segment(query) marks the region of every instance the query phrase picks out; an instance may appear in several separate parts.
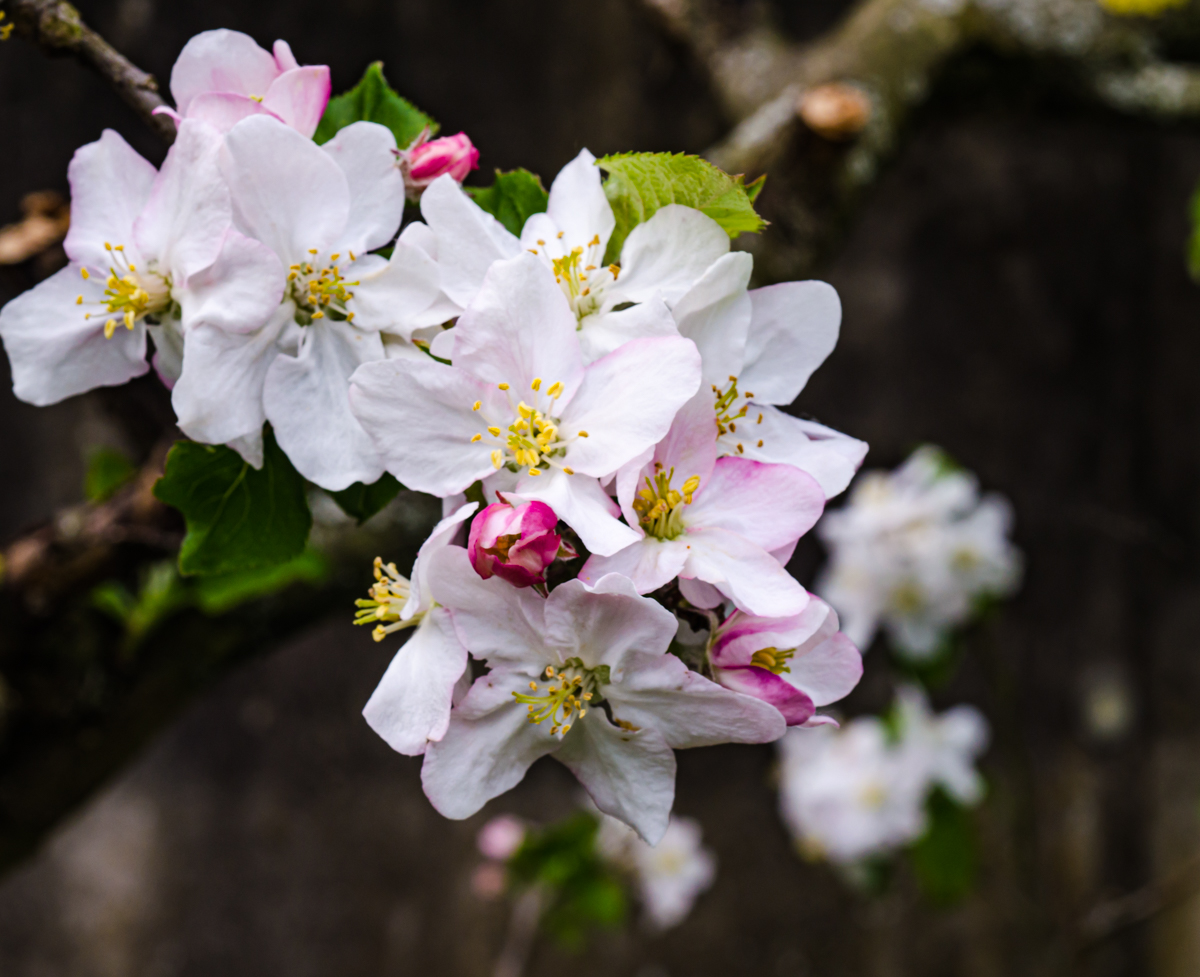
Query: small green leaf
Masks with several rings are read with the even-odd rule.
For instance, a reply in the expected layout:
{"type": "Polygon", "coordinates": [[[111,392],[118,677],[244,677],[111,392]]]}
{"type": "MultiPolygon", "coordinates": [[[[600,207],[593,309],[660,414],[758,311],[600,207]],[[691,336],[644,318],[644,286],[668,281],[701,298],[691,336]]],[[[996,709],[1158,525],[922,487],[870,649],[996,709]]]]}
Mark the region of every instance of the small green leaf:
{"type": "Polygon", "coordinates": [[[527,219],[534,214],[545,212],[548,204],[548,195],[538,176],[524,169],[518,169],[507,173],[496,170],[494,185],[485,188],[467,187],[466,191],[479,206],[497,219],[514,235],[519,236],[527,219]]]}
{"type": "Polygon", "coordinates": [[[228,574],[201,577],[195,583],[195,600],[201,610],[210,615],[222,614],[250,600],[268,596],[296,582],[319,583],[328,575],[328,563],[320,553],[308,546],[300,556],[288,562],[265,568],[243,570],[228,574]]]}
{"type": "Polygon", "coordinates": [[[179,554],[179,568],[183,574],[218,574],[277,565],[297,557],[303,551],[312,522],[305,492],[305,483],[276,442],[269,428],[264,432],[264,465],[257,471],[230,448],[178,441],[168,454],[165,472],[153,488],[157,498],[183,512],[188,529],[179,554]]]}
{"type": "Polygon", "coordinates": [[[380,479],[370,485],[355,483],[343,490],[329,493],[341,509],[361,525],[381,510],[396,497],[403,486],[391,474],[385,473],[380,479]]]}
{"type": "Polygon", "coordinates": [[[931,794],[928,803],[929,826],[925,834],[910,847],[909,852],[918,882],[924,894],[933,902],[940,905],[948,905],[959,901],[968,894],[974,881],[976,870],[975,842],[969,815],[967,810],[939,788],[931,794]]]}
{"type": "Polygon", "coordinates": [[[314,136],[315,143],[322,144],[332,139],[340,129],[357,121],[369,121],[384,125],[394,133],[398,147],[402,149],[412,144],[424,129],[428,128],[431,136],[435,135],[439,127],[431,117],[418,109],[392,89],[383,75],[382,62],[374,62],[368,67],[359,83],[349,91],[330,100],[314,136]]]}
{"type": "Polygon", "coordinates": [[[84,495],[90,502],[99,503],[108,499],[120,488],[134,477],[136,470],[130,461],[121,453],[111,448],[101,447],[94,450],[89,457],[84,482],[84,495]]]}
{"type": "Polygon", "coordinates": [[[767,223],[754,211],[753,202],[762,186],[762,178],[746,187],[741,176],[731,176],[700,157],[683,154],[655,153],[630,153],[604,157],[596,164],[609,174],[603,188],[617,220],[604,261],[608,263],[618,261],[623,243],[633,227],[649,219],[661,207],[674,203],[698,209],[716,221],[733,239],[745,232],[759,232],[767,223]]]}

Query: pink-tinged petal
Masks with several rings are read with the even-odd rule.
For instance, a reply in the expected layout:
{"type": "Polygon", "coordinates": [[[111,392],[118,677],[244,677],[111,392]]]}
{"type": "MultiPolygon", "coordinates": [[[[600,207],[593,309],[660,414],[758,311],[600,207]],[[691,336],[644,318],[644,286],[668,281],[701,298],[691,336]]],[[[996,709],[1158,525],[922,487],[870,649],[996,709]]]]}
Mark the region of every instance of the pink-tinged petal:
{"type": "Polygon", "coordinates": [[[438,260],[442,278],[442,287],[448,297],[460,307],[465,308],[475,296],[493,262],[514,257],[521,252],[520,241],[498,221],[475,204],[450,175],[446,174],[433,182],[422,194],[420,207],[423,217],[436,236],[438,243],[438,260]]]}
{"type": "MultiPolygon", "coordinates": [[[[677,490],[686,479],[695,476],[699,478],[702,488],[710,482],[717,462],[716,424],[711,391],[703,386],[677,413],[667,434],[654,448],[653,461],[661,464],[665,470],[675,469],[676,475],[673,485],[677,490]]],[[[644,476],[652,473],[646,470],[644,476]]]]}
{"type": "Polygon", "coordinates": [[[665,653],[677,630],[677,623],[673,614],[655,602],[640,596],[628,579],[616,574],[608,574],[591,586],[580,580],[566,581],[551,592],[545,604],[545,641],[560,649],[563,659],[578,656],[590,667],[606,664],[618,672],[626,656],[633,653],[648,655],[665,653]]]}
{"type": "Polygon", "coordinates": [[[733,252],[718,259],[672,309],[680,334],[694,341],[702,355],[704,383],[724,387],[728,382],[728,377],[741,372],[751,314],[751,303],[746,291],[753,268],[752,256],[744,252],[733,252]]]}
{"type": "Polygon", "coordinates": [[[679,585],[681,596],[695,607],[705,609],[713,609],[724,603],[725,597],[721,592],[711,585],[696,579],[680,578],[679,585]]]}
{"type": "Polygon", "coordinates": [[[625,657],[620,670],[613,669],[613,682],[602,689],[615,718],[640,728],[657,730],[672,748],[679,749],[713,745],[730,742],[747,743],[771,742],[784,734],[787,724],[775,708],[759,700],[730,691],[690,670],[672,654],[649,655],[632,653],[625,657]]]}
{"type": "Polygon", "coordinates": [[[306,138],[312,138],[328,103],[331,92],[330,69],[326,66],[306,66],[286,70],[272,82],[263,99],[263,104],[306,138]]]}
{"type": "Polygon", "coordinates": [[[787,546],[811,529],[823,512],[825,497],[818,483],[806,473],[787,465],[769,465],[734,457],[719,458],[707,482],[702,481],[691,505],[684,509],[684,523],[690,527],[702,528],[714,527],[736,533],[768,551],[787,546]]]}
{"type": "Polygon", "coordinates": [[[230,188],[239,229],[272,248],[286,264],[308,258],[310,249],[325,251],[337,243],[347,224],[351,205],[349,184],[340,166],[323,149],[276,119],[258,116],[240,121],[227,135],[221,166],[230,188]]]}
{"type": "Polygon", "coordinates": [[[639,541],[609,556],[591,555],[581,571],[579,578],[589,583],[597,581],[606,574],[620,574],[630,579],[638,592],[644,594],[649,593],[668,583],[682,571],[688,556],[686,537],[665,541],[646,535],[639,541]]]}
{"type": "Polygon", "coordinates": [[[603,479],[666,436],[677,411],[695,394],[700,382],[700,357],[693,343],[676,336],[633,340],[587,367],[580,389],[562,411],[561,436],[571,439],[566,462],[576,471],[603,479]],[[575,437],[580,430],[589,432],[587,438],[575,437]]]}
{"type": "Polygon", "coordinates": [[[449,175],[460,184],[471,171],[478,168],[479,152],[464,131],[454,135],[438,138],[418,145],[408,151],[409,180],[417,186],[426,186],[441,175],[449,175]]]}
{"type": "Polygon", "coordinates": [[[384,330],[410,340],[414,331],[429,325],[427,311],[437,298],[439,293],[437,265],[424,251],[400,240],[395,246],[391,257],[383,268],[369,275],[356,274],[360,284],[352,289],[353,297],[346,306],[355,313],[355,325],[363,329],[384,330]]]}
{"type": "Polygon", "coordinates": [[[788,464],[812,475],[822,487],[827,499],[834,497],[847,487],[864,459],[868,449],[867,443],[850,437],[818,423],[797,418],[765,404],[751,403],[747,415],[748,427],[739,431],[743,448],[742,457],[767,463],[788,464]]]}
{"type": "Polygon", "coordinates": [[[579,536],[590,552],[606,556],[638,541],[640,534],[618,520],[619,509],[600,487],[596,479],[578,474],[569,476],[559,471],[551,470],[538,477],[522,476],[512,496],[518,500],[539,500],[550,506],[579,536]]]}
{"type": "Polygon", "coordinates": [[[782,617],[800,613],[808,602],[808,593],[767,552],[743,537],[725,529],[708,528],[687,532],[686,539],[690,547],[688,561],[681,575],[698,578],[716,587],[740,608],[757,614],[782,617]]]}
{"type": "Polygon", "coordinates": [[[247,118],[260,116],[274,119],[286,125],[283,119],[258,100],[242,94],[227,92],[208,92],[197,96],[190,104],[187,119],[207,125],[219,133],[227,133],[238,123],[247,118]]]}
{"type": "Polygon", "coordinates": [[[395,359],[363,365],[351,378],[350,402],[355,415],[373,440],[387,467],[407,487],[440,496],[458,493],[494,471],[487,446],[470,441],[488,422],[480,416],[481,412],[500,417],[509,406],[493,385],[482,383],[464,371],[426,359],[422,361],[395,359]],[[484,403],[485,411],[474,412],[471,405],[478,400],[484,403]]]}
{"type": "Polygon", "coordinates": [[[186,117],[192,98],[207,92],[232,92],[244,95],[263,97],[280,70],[275,58],[244,33],[225,29],[204,31],[192,37],[184,47],[171,72],[170,89],[178,112],[186,117]]]}
{"type": "Polygon", "coordinates": [[[586,149],[582,149],[576,158],[561,170],[551,185],[546,214],[564,234],[564,242],[568,247],[581,246],[586,247],[596,234],[600,237],[599,249],[602,254],[615,225],[615,218],[603,190],[600,170],[595,165],[595,157],[586,149]]]}
{"type": "Polygon", "coordinates": [[[548,653],[539,655],[543,642],[545,600],[528,589],[517,588],[496,577],[484,580],[473,571],[466,550],[451,545],[434,552],[423,566],[432,599],[450,610],[459,639],[475,657],[493,663],[519,664],[533,659],[533,673],[538,674],[545,665],[548,653]]]}
{"type": "Polygon", "coordinates": [[[847,636],[839,632],[808,651],[798,651],[790,663],[791,671],[783,676],[790,684],[803,691],[819,706],[828,705],[845,697],[856,687],[861,678],[863,670],[861,654],[847,636]]]}
{"type": "Polygon", "coordinates": [[[200,122],[185,119],[156,180],[146,205],[134,225],[134,237],[142,256],[158,260],[161,273],[169,274],[177,285],[217,260],[233,220],[230,198],[218,165],[221,140],[217,131],[200,122]]]}
{"type": "Polygon", "coordinates": [[[279,72],[285,72],[300,67],[288,42],[278,38],[271,49],[279,72]]]}
{"type": "Polygon", "coordinates": [[[831,353],[837,342],[841,318],[841,305],[836,290],[826,283],[817,281],[783,283],[754,290],[749,293],[753,308],[745,355],[745,365],[739,378],[741,389],[753,391],[757,400],[763,403],[787,405],[794,401],[812,374],[831,353]]]}
{"type": "Polygon", "coordinates": [[[363,710],[363,715],[372,729],[396,751],[408,755],[419,755],[425,752],[428,742],[442,739],[450,723],[452,695],[456,684],[466,668],[467,653],[455,635],[448,611],[435,607],[396,654],[363,710]]]}
{"type": "Polygon", "coordinates": [[[280,353],[277,340],[290,321],[292,309],[290,303],[281,306],[268,324],[255,332],[237,333],[203,322],[185,331],[183,341],[183,369],[172,391],[172,401],[180,429],[192,439],[206,444],[220,444],[260,432],[266,418],[263,395],[267,372],[280,353]]]}
{"type": "Polygon", "coordinates": [[[181,306],[181,321],[185,331],[200,325],[213,326],[227,332],[248,334],[257,331],[270,319],[278,315],[285,284],[285,271],[276,254],[264,245],[230,229],[221,243],[221,251],[214,263],[188,278],[174,293],[181,306]]]}
{"type": "Polygon", "coordinates": [[[693,208],[675,204],[670,204],[659,209],[652,217],[633,228],[622,247],[619,282],[613,288],[623,301],[646,302],[657,293],[672,307],[701,279],[711,266],[730,251],[730,237],[713,219],[693,208]]]}
{"type": "Polygon", "coordinates": [[[376,123],[361,121],[342,128],[333,139],[323,145],[320,149],[335,161],[344,174],[350,194],[350,208],[346,226],[336,244],[340,252],[352,251],[362,254],[390,243],[399,227],[405,203],[404,181],[395,161],[395,138],[390,129],[376,123]]]}
{"type": "Polygon", "coordinates": [[[645,302],[617,312],[607,312],[585,317],[580,326],[579,337],[584,363],[589,364],[632,340],[645,337],[676,336],[678,332],[674,318],[661,298],[653,296],[645,302]]]}
{"type": "Polygon", "coordinates": [[[452,712],[449,726],[442,740],[428,745],[422,769],[422,785],[431,803],[444,817],[459,820],[472,816],[491,799],[508,791],[519,783],[532,763],[559,747],[559,738],[551,733],[548,723],[530,724],[526,711],[513,697],[514,691],[525,690],[528,675],[505,670],[494,670],[475,682],[466,696],[452,712]]]}
{"type": "Polygon", "coordinates": [[[567,766],[584,787],[599,810],[628,824],[647,844],[656,845],[667,829],[674,798],[676,764],[673,751],[655,730],[645,729],[633,732],[613,726],[600,709],[592,709],[584,719],[575,722],[554,757],[567,766]]]}
{"type": "Polygon", "coordinates": [[[767,669],[755,666],[715,669],[715,678],[724,687],[767,703],[775,707],[783,716],[788,726],[802,725],[811,719],[815,712],[815,706],[810,697],[767,669]]]}
{"type": "Polygon", "coordinates": [[[100,302],[104,287],[96,277],[84,282],[78,266],[70,265],[8,303],[0,312],[0,335],[10,362],[14,393],[20,400],[42,407],[97,387],[118,385],[147,372],[145,326],[139,322],[132,331],[119,324],[111,339],[104,338],[105,315],[94,315],[91,320],[84,318],[90,308],[75,303],[81,293],[86,303],[100,302]]]}
{"type": "Polygon", "coordinates": [[[63,247],[74,263],[87,266],[95,272],[107,274],[111,261],[104,244],[133,246],[133,226],[150,196],[157,173],[153,166],[132,149],[118,133],[105,129],[98,141],[79,147],[67,169],[71,192],[71,223],[63,247]]]}
{"type": "Polygon", "coordinates": [[[487,506],[472,523],[468,546],[468,555],[475,570],[484,580],[495,575],[518,587],[527,587],[544,581],[546,569],[556,558],[562,543],[561,537],[553,531],[557,527],[558,517],[549,506],[537,501],[514,506],[507,503],[497,503],[487,506]]]}
{"type": "Polygon", "coordinates": [[[438,522],[418,551],[410,576],[412,587],[409,598],[401,612],[401,620],[410,620],[416,613],[432,608],[435,604],[426,570],[436,554],[453,545],[463,525],[474,513],[478,507],[478,503],[472,502],[458,505],[438,522]]]}
{"type": "Polygon", "coordinates": [[[815,714],[808,720],[801,724],[802,728],[810,729],[822,726],[831,726],[838,729],[840,725],[836,719],[831,716],[819,714],[815,714]]]}
{"type": "Polygon", "coordinates": [[[535,400],[529,384],[538,377],[546,388],[557,382],[564,386],[560,402],[567,403],[579,386],[583,373],[575,320],[563,294],[549,271],[534,255],[525,254],[495,263],[490,267],[475,299],[458,320],[455,330],[454,364],[488,382],[511,384],[514,400],[535,400]]]}
{"type": "Polygon", "coordinates": [[[378,334],[361,332],[350,325],[326,319],[303,330],[304,337],[297,356],[280,355],[269,368],[264,389],[264,407],[280,445],[298,471],[315,484],[334,492],[357,482],[373,484],[383,474],[384,464],[373,442],[351,411],[348,393],[351,374],[363,363],[383,359],[382,343],[378,334]]]}

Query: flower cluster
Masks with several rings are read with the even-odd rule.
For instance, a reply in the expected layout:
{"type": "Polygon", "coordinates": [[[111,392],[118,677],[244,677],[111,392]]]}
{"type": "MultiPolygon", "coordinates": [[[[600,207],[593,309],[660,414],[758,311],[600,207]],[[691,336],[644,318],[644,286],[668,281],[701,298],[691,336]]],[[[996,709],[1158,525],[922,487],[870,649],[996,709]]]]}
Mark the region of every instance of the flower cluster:
{"type": "Polygon", "coordinates": [[[900,689],[891,727],[872,715],[856,718],[840,729],[824,729],[804,736],[791,732],[778,744],[781,763],[780,805],[783,817],[803,854],[851,868],[872,857],[886,855],[919,839],[928,827],[927,804],[931,791],[938,787],[959,804],[971,807],[983,797],[983,781],[972,765],[988,744],[988,726],[975,708],[961,705],[934,717],[923,692],[911,685],[900,689]]]}
{"type": "Polygon", "coordinates": [[[969,621],[983,599],[1005,597],[1017,588],[1021,573],[1021,555],[1008,539],[1013,517],[1008,502],[994,493],[981,498],[976,478],[953,465],[940,450],[923,446],[893,473],[868,472],[858,481],[843,509],[826,515],[817,529],[832,557],[816,588],[840,613],[845,631],[858,647],[865,650],[882,624],[895,651],[914,662],[926,662],[939,654],[951,630],[969,621]]]}

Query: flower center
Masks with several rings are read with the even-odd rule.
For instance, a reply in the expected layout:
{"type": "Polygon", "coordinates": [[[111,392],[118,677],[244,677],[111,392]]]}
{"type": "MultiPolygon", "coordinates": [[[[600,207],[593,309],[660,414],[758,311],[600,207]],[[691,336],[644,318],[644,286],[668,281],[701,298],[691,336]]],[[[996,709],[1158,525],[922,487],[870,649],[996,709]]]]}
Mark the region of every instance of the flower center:
{"type": "Polygon", "coordinates": [[[529,693],[512,692],[515,700],[527,706],[529,722],[536,725],[549,720],[552,726],[551,734],[566,735],[576,718],[583,719],[599,687],[609,683],[609,665],[587,668],[580,658],[569,658],[557,671],[553,665],[547,665],[543,673],[544,687],[533,681],[529,683],[529,693]]]}
{"type": "Polygon", "coordinates": [[[425,614],[419,613],[406,620],[401,620],[401,613],[409,598],[411,589],[410,581],[399,573],[394,563],[384,565],[380,556],[374,559],[374,574],[376,582],[369,590],[370,597],[354,601],[358,609],[353,623],[357,625],[377,624],[371,635],[376,642],[382,641],[390,633],[418,625],[425,614]]]}
{"type": "Polygon", "coordinates": [[[737,377],[730,375],[728,387],[723,390],[713,384],[712,389],[715,396],[715,406],[718,441],[723,453],[740,455],[744,453],[746,439],[752,440],[758,448],[763,447],[764,441],[754,433],[754,426],[762,423],[763,415],[759,410],[755,419],[747,421],[751,406],[750,402],[754,396],[753,392],[739,393],[737,377]],[[739,434],[739,421],[742,429],[739,434]]]}
{"type": "MultiPolygon", "coordinates": [[[[86,320],[95,315],[107,316],[104,327],[105,338],[112,338],[119,323],[123,322],[127,330],[132,330],[136,322],[143,318],[167,311],[172,305],[170,280],[152,271],[138,272],[137,266],[129,261],[124,252],[124,245],[114,246],[107,242],[103,245],[110,256],[109,274],[106,280],[103,300],[87,304],[79,294],[76,305],[98,305],[105,311],[98,313],[90,312],[85,315],[86,320]]],[[[85,279],[90,279],[90,272],[83,266],[80,274],[85,279]]]]}
{"type": "Polygon", "coordinates": [[[796,649],[789,649],[781,650],[774,647],[768,647],[757,651],[752,655],[751,664],[765,669],[777,675],[784,673],[790,673],[790,668],[786,663],[794,656],[796,649]]]}
{"type": "Polygon", "coordinates": [[[649,475],[645,479],[646,487],[640,490],[633,502],[633,508],[638,513],[640,525],[644,528],[647,534],[663,540],[675,539],[684,531],[683,516],[683,507],[691,504],[693,495],[700,485],[700,478],[694,475],[687,479],[678,491],[671,487],[675,469],[663,473],[661,463],[656,462],[653,480],[649,475]]]}
{"type": "MultiPolygon", "coordinates": [[[[498,388],[507,394],[511,411],[509,423],[504,424],[504,419],[494,419],[484,414],[482,401],[476,401],[473,407],[487,421],[486,436],[490,439],[491,457],[494,468],[506,467],[514,473],[527,468],[529,476],[539,476],[549,467],[558,468],[570,476],[574,470],[563,464],[572,436],[563,437],[560,431],[560,421],[553,413],[555,403],[562,394],[563,384],[555,381],[542,391],[542,378],[536,378],[530,383],[532,406],[523,400],[515,402],[509,383],[499,383],[498,388]]],[[[471,438],[471,442],[482,442],[486,434],[478,433],[471,438]]],[[[575,437],[589,437],[587,431],[578,431],[575,437]]]]}
{"type": "MultiPolygon", "coordinates": [[[[356,313],[347,310],[346,304],[355,294],[348,289],[359,286],[360,280],[348,281],[343,277],[339,265],[340,253],[335,253],[330,256],[330,264],[324,267],[315,266],[311,260],[290,265],[288,277],[288,294],[296,307],[296,322],[301,325],[310,325],[314,321],[328,316],[335,320],[352,322],[356,313]]],[[[349,251],[349,263],[355,262],[358,258],[349,251]]],[[[311,248],[308,253],[315,258],[319,251],[311,248]]]]}
{"type": "Polygon", "coordinates": [[[586,247],[577,246],[561,258],[552,258],[547,251],[547,242],[540,238],[537,242],[539,247],[529,250],[549,262],[556,279],[579,323],[586,317],[601,310],[604,287],[617,280],[620,270],[616,263],[602,269],[603,249],[598,233],[592,239],[586,247]]]}

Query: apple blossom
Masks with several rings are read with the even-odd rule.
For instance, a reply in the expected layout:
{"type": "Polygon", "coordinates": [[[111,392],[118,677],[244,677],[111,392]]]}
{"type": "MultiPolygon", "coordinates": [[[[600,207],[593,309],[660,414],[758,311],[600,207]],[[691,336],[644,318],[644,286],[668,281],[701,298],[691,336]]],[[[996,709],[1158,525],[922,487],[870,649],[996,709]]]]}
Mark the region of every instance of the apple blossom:
{"type": "Polygon", "coordinates": [[[897,694],[897,720],[902,751],[908,763],[924,772],[928,782],[944,789],[955,801],[968,806],[978,803],[984,792],[984,781],[972,765],[988,746],[989,732],[987,722],[977,709],[968,705],[956,706],[938,716],[932,713],[925,693],[916,685],[901,686],[897,694]]]}
{"type": "Polygon", "coordinates": [[[883,625],[896,651],[914,660],[927,660],[937,653],[951,629],[968,621],[980,597],[1010,594],[1020,581],[1021,556],[1008,539],[1012,518],[1009,504],[996,494],[981,497],[975,476],[950,467],[941,453],[928,447],[920,449],[893,473],[870,472],[859,481],[843,509],[829,513],[817,529],[830,551],[830,560],[816,588],[840,613],[845,631],[860,648],[868,648],[878,627],[883,625]]]}
{"type": "Polygon", "coordinates": [[[180,334],[202,329],[258,329],[280,300],[282,270],[271,251],[233,229],[229,195],[218,170],[219,135],[204,123],[186,119],[159,173],[111,129],[76,152],[68,171],[72,192],[71,227],[64,244],[71,265],[6,305],[0,315],[0,333],[10,359],[16,396],[42,406],[99,386],[121,384],[148,371],[145,355],[147,328],[154,328],[161,370],[170,377],[180,334]]]}
{"type": "Polygon", "coordinates": [[[807,593],[772,554],[789,548],[815,524],[823,509],[824,494],[814,478],[792,466],[764,464],[737,457],[717,458],[710,397],[702,391],[680,410],[665,438],[649,453],[621,469],[616,478],[617,496],[627,520],[641,538],[612,555],[592,556],[580,574],[587,581],[615,571],[629,577],[639,592],[649,593],[679,577],[707,582],[739,607],[756,614],[782,617],[801,613],[808,601],[807,593]]]}
{"type": "Polygon", "coordinates": [[[545,583],[546,569],[561,555],[574,555],[569,546],[564,554],[562,537],[555,532],[559,518],[550,507],[541,502],[533,501],[514,506],[503,502],[489,505],[473,520],[469,536],[468,553],[475,571],[485,580],[496,574],[518,588],[545,583]]]}
{"type": "Polygon", "coordinates": [[[462,492],[479,479],[489,495],[499,491],[520,501],[544,501],[572,528],[592,552],[608,554],[638,540],[639,534],[616,519],[617,509],[598,483],[665,435],[678,408],[694,394],[699,383],[699,358],[692,343],[676,336],[638,339],[584,367],[574,320],[563,295],[533,255],[521,255],[492,265],[476,298],[453,331],[453,365],[399,358],[364,364],[353,375],[350,399],[356,416],[374,440],[386,468],[410,488],[443,497],[462,492]]]}
{"type": "Polygon", "coordinates": [[[673,749],[727,742],[765,742],[778,738],[786,726],[778,711],[758,700],[725,689],[695,673],[666,651],[676,630],[675,617],[653,601],[639,596],[628,580],[614,573],[589,586],[578,579],[561,584],[545,598],[494,577],[485,581],[472,571],[466,552],[448,547],[433,560],[430,579],[433,597],[450,610],[456,632],[473,656],[486,660],[489,669],[454,708],[446,735],[427,749],[421,776],[426,794],[442,815],[456,819],[468,818],[492,798],[514,787],[537,758],[552,753],[574,772],[600,810],[627,823],[652,845],[664,835],[673,800],[675,764],[673,749]]]}
{"type": "Polygon", "coordinates": [[[429,589],[428,568],[435,554],[449,546],[465,521],[478,506],[471,502],[439,522],[418,553],[410,581],[399,574],[394,565],[375,558],[375,579],[370,598],[357,600],[356,625],[374,625],[373,636],[376,642],[401,629],[417,629],[398,651],[362,712],[369,725],[396,751],[410,756],[424,753],[428,742],[441,739],[447,729],[455,687],[464,676],[468,654],[457,638],[446,611],[435,604],[429,589]]]}
{"type": "Polygon", "coordinates": [[[172,70],[169,88],[177,107],[157,110],[177,119],[194,118],[207,122],[222,132],[227,132],[239,121],[252,115],[263,115],[280,120],[308,139],[313,136],[324,112],[331,92],[329,67],[325,66],[300,66],[286,41],[276,40],[272,52],[265,51],[247,34],[226,29],[204,31],[191,38],[181,52],[172,70]]]}

